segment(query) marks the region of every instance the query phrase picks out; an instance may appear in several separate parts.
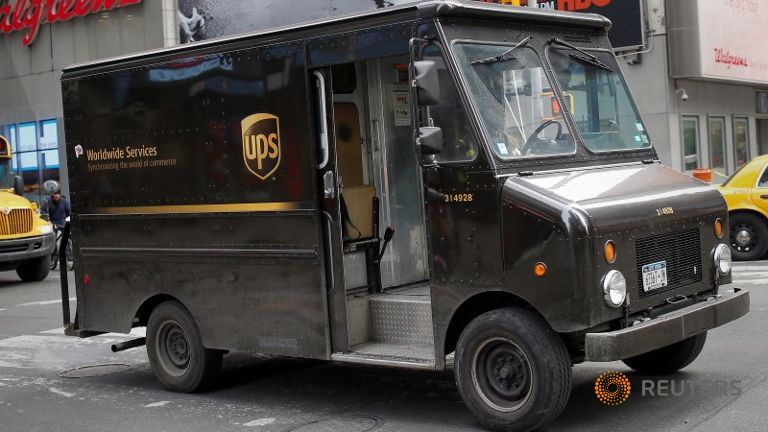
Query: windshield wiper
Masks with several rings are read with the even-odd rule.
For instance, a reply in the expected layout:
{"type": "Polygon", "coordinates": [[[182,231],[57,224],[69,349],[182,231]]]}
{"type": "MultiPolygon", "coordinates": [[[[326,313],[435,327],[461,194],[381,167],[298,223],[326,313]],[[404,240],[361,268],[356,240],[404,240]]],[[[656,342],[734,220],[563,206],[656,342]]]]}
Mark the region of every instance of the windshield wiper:
{"type": "Polygon", "coordinates": [[[471,65],[484,64],[494,63],[498,62],[505,61],[512,59],[511,57],[508,57],[513,51],[528,44],[528,43],[533,37],[533,35],[530,35],[521,41],[508,50],[501,54],[497,56],[474,60],[470,62],[471,65]]]}
{"type": "Polygon", "coordinates": [[[549,44],[553,44],[562,46],[576,51],[582,55],[576,54],[569,54],[569,56],[576,59],[594,66],[602,68],[612,72],[615,71],[611,67],[598,59],[598,57],[588,52],[562,40],[556,37],[550,39],[549,44]]]}

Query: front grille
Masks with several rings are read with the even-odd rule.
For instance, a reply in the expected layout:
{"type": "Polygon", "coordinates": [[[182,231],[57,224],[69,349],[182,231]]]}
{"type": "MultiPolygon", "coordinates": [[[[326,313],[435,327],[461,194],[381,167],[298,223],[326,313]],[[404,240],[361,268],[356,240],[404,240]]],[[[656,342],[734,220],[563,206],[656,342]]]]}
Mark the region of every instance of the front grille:
{"type": "Polygon", "coordinates": [[[702,273],[700,238],[698,229],[689,229],[691,230],[679,231],[636,240],[637,277],[638,291],[640,299],[664,292],[702,281],[702,273]],[[646,292],[643,288],[642,269],[644,265],[666,261],[668,286],[646,292]]]}
{"type": "Polygon", "coordinates": [[[5,211],[0,211],[0,235],[10,235],[21,234],[29,232],[32,230],[33,220],[33,213],[31,209],[12,209],[6,213],[5,211]]]}

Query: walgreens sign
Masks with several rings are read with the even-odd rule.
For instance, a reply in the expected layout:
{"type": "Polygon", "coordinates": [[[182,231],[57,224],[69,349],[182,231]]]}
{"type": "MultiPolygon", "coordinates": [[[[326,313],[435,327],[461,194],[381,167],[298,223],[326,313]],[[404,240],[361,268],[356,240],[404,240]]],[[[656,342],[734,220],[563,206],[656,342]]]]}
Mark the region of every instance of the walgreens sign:
{"type": "Polygon", "coordinates": [[[764,84],[768,84],[768,49],[764,40],[767,34],[766,26],[768,19],[768,0],[699,0],[697,4],[698,12],[698,31],[701,65],[701,76],[705,78],[730,80],[764,84]]]}
{"type": "Polygon", "coordinates": [[[37,36],[40,25],[44,23],[52,24],[58,22],[64,22],[96,13],[122,7],[140,4],[142,0],[18,0],[14,1],[10,0],[0,7],[0,34],[9,34],[17,32],[25,32],[22,42],[23,46],[29,46],[37,36]]]}

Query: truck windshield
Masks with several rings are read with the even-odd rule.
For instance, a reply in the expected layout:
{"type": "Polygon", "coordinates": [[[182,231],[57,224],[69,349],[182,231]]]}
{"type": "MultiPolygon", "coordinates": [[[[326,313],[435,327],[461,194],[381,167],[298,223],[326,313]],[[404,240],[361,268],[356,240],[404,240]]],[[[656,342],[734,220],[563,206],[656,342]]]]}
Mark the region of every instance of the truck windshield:
{"type": "Polygon", "coordinates": [[[575,144],[568,130],[554,92],[539,57],[533,49],[524,46],[523,40],[516,43],[504,44],[461,42],[454,44],[455,52],[482,121],[484,129],[491,140],[493,150],[500,158],[505,159],[571,154],[575,152],[575,144]]]}
{"type": "Polygon", "coordinates": [[[565,102],[586,147],[593,152],[606,152],[650,148],[651,142],[622,78],[618,72],[619,68],[612,53],[601,51],[587,51],[552,47],[549,51],[548,58],[562,90],[565,102]]]}

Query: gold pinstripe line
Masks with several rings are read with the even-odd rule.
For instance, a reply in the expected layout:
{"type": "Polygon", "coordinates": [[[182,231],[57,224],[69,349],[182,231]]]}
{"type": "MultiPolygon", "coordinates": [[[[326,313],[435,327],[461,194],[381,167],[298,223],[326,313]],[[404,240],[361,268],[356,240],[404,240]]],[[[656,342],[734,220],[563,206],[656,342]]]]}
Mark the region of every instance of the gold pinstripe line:
{"type": "Polygon", "coordinates": [[[94,208],[93,212],[102,214],[153,214],[176,213],[208,213],[231,212],[256,212],[279,211],[301,209],[303,203],[299,202],[268,202],[264,203],[247,203],[213,204],[173,205],[143,206],[109,207],[94,208]]]}

